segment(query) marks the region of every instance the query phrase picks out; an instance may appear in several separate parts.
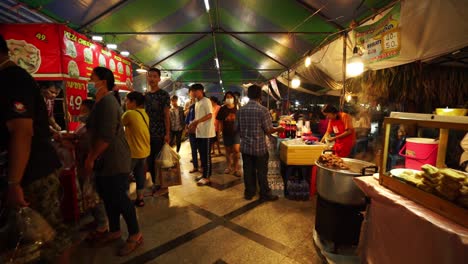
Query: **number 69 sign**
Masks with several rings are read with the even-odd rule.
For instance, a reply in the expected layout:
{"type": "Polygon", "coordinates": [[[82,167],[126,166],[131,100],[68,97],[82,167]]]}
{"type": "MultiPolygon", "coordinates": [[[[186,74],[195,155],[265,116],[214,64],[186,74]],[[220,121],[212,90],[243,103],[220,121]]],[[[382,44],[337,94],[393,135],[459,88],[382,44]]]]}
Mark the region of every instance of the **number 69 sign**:
{"type": "Polygon", "coordinates": [[[82,102],[87,98],[87,82],[82,80],[72,79],[67,78],[65,81],[65,87],[66,99],[68,111],[70,115],[75,116],[79,115],[81,107],[82,102]]]}

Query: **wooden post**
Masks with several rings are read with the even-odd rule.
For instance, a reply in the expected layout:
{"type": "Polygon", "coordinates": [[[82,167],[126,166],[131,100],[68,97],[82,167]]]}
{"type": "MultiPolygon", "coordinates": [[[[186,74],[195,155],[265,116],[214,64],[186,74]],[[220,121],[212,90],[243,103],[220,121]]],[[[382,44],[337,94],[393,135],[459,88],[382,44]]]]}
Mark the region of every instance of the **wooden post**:
{"type": "MultiPolygon", "coordinates": [[[[385,133],[383,145],[383,152],[379,153],[381,157],[377,157],[377,158],[381,158],[380,167],[379,166],[380,175],[387,171],[386,170],[388,157],[389,147],[389,141],[390,137],[391,125],[390,123],[384,123],[385,125],[385,133]]],[[[382,177],[379,177],[379,181],[382,185],[382,177]]]]}
{"type": "Polygon", "coordinates": [[[446,167],[445,163],[445,159],[446,155],[448,138],[449,130],[444,128],[442,128],[440,129],[439,138],[439,142],[437,156],[436,167],[440,168],[444,168],[446,167]]]}

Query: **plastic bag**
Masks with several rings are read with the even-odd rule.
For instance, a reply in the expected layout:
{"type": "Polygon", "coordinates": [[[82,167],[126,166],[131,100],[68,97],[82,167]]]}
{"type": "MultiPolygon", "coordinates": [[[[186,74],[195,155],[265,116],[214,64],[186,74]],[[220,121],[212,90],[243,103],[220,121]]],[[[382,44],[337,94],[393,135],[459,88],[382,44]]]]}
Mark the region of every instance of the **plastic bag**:
{"type": "Polygon", "coordinates": [[[0,248],[0,263],[30,263],[36,260],[40,257],[40,248],[46,243],[52,240],[55,236],[55,231],[43,217],[34,210],[28,207],[24,207],[17,210],[9,210],[8,212],[4,212],[7,219],[4,225],[0,229],[0,235],[1,239],[0,248]]]}
{"type": "Polygon", "coordinates": [[[174,167],[174,165],[179,161],[180,157],[177,152],[172,149],[169,144],[165,143],[157,157],[156,160],[155,165],[156,163],[156,168],[169,168],[174,167]]]}

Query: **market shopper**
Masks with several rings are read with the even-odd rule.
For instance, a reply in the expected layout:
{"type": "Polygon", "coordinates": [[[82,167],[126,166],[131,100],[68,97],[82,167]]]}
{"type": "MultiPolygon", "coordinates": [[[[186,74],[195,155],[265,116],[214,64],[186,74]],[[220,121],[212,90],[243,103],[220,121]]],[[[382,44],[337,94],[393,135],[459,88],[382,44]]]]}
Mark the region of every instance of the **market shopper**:
{"type": "Polygon", "coordinates": [[[89,115],[94,107],[95,101],[87,99],[82,102],[80,109],[79,120],[79,124],[74,133],[70,135],[75,143],[75,163],[77,170],[77,177],[79,181],[79,185],[81,188],[81,204],[82,214],[89,213],[93,216],[94,220],[95,229],[88,234],[86,240],[91,241],[96,239],[105,235],[108,228],[107,216],[105,210],[105,208],[102,200],[97,193],[96,188],[96,183],[94,174],[92,175],[88,175],[84,167],[85,160],[89,152],[90,144],[90,135],[87,131],[86,125],[89,115]]]}
{"type": "Polygon", "coordinates": [[[91,144],[90,150],[85,162],[85,168],[90,175],[94,169],[96,177],[96,182],[98,191],[104,202],[109,222],[109,232],[95,242],[102,244],[121,239],[120,220],[120,215],[122,215],[127,225],[128,232],[129,236],[124,245],[119,251],[119,255],[128,255],[143,243],[143,237],[139,229],[135,208],[127,194],[128,187],[129,175],[131,168],[131,154],[129,146],[126,140],[121,120],[122,111],[112,92],[115,82],[114,75],[109,69],[102,67],[95,67],[91,75],[91,82],[94,82],[97,90],[96,95],[96,103],[87,121],[87,128],[90,134],[91,144]]]}
{"type": "Polygon", "coordinates": [[[192,160],[191,161],[193,165],[193,169],[188,172],[190,173],[194,173],[199,171],[198,152],[198,150],[196,140],[196,131],[195,127],[190,127],[189,129],[189,125],[195,118],[195,99],[193,95],[193,91],[189,91],[191,105],[188,108],[188,110],[186,116],[185,123],[187,128],[187,132],[191,149],[192,160]]]}
{"type": "MultiPolygon", "coordinates": [[[[9,60],[7,43],[0,34],[0,82],[4,88],[0,94],[0,179],[2,183],[1,196],[6,198],[6,203],[1,203],[2,207],[5,205],[13,211],[21,207],[30,207],[39,213],[57,233],[53,240],[46,243],[45,247],[41,248],[40,256],[45,263],[57,262],[62,263],[68,263],[69,259],[70,249],[72,243],[70,229],[64,224],[60,209],[59,192],[60,194],[59,170],[61,166],[59,159],[52,145],[46,105],[38,87],[32,76],[16,64],[9,60]]],[[[2,238],[2,243],[9,239],[18,239],[19,237],[2,238]]],[[[2,212],[6,209],[2,208],[2,212]]]]}
{"type": "Polygon", "coordinates": [[[130,148],[132,161],[131,168],[136,181],[136,187],[137,197],[135,201],[135,205],[142,208],[144,204],[143,196],[144,198],[145,176],[146,175],[145,168],[145,163],[146,159],[150,154],[149,118],[144,108],[144,95],[136,90],[127,94],[126,97],[125,103],[127,111],[122,115],[122,124],[124,125],[126,138],[130,148]]]}
{"type": "Polygon", "coordinates": [[[243,163],[244,183],[245,187],[244,196],[245,200],[251,200],[255,195],[257,191],[257,180],[260,190],[260,199],[268,201],[278,200],[278,196],[272,195],[271,190],[268,185],[267,177],[269,156],[265,136],[277,132],[284,132],[284,127],[273,127],[271,117],[268,109],[261,104],[262,88],[256,85],[251,85],[248,89],[249,102],[237,111],[236,121],[236,127],[240,134],[240,145],[243,163]]]}
{"type": "Polygon", "coordinates": [[[147,77],[148,83],[151,89],[145,95],[145,109],[149,117],[150,131],[150,144],[151,148],[150,155],[147,159],[148,170],[150,172],[153,184],[153,193],[161,189],[161,179],[159,179],[160,175],[156,175],[155,164],[155,160],[165,143],[170,143],[170,97],[167,92],[159,88],[160,76],[161,73],[159,69],[155,68],[151,68],[148,70],[147,77]]]}
{"type": "Polygon", "coordinates": [[[338,109],[331,105],[327,104],[322,109],[323,114],[329,119],[327,130],[321,141],[322,142],[328,141],[329,142],[334,142],[333,149],[336,155],[340,157],[348,157],[351,153],[351,151],[356,141],[355,133],[352,122],[352,118],[346,113],[338,111],[338,109]]]}
{"type": "Polygon", "coordinates": [[[212,105],[210,100],[204,96],[204,86],[198,83],[191,86],[190,90],[197,101],[195,104],[195,119],[189,124],[189,129],[195,129],[198,151],[200,152],[200,156],[203,169],[202,177],[197,178],[197,185],[201,186],[210,184],[210,180],[212,169],[210,147],[210,141],[215,135],[215,131],[213,119],[212,117],[213,113],[212,105]]]}
{"type": "Polygon", "coordinates": [[[185,122],[184,109],[178,105],[178,96],[174,95],[171,98],[170,121],[171,125],[170,140],[171,146],[175,144],[177,152],[181,151],[180,150],[181,145],[182,133],[185,127],[185,122]]]}
{"type": "Polygon", "coordinates": [[[223,142],[225,147],[226,155],[227,167],[224,171],[224,173],[229,174],[240,177],[241,173],[239,165],[240,153],[240,139],[239,132],[235,128],[235,122],[237,110],[237,101],[234,95],[231,91],[226,92],[223,100],[225,103],[220,109],[216,117],[219,122],[219,130],[222,134],[223,142]]]}
{"type": "Polygon", "coordinates": [[[221,152],[219,138],[220,129],[219,126],[219,122],[217,119],[217,115],[221,107],[220,106],[218,102],[218,98],[214,96],[209,97],[212,104],[213,112],[213,113],[212,117],[214,121],[215,131],[215,137],[212,138],[211,143],[211,154],[215,156],[216,146],[218,150],[218,155],[219,155],[223,154],[221,152]]]}

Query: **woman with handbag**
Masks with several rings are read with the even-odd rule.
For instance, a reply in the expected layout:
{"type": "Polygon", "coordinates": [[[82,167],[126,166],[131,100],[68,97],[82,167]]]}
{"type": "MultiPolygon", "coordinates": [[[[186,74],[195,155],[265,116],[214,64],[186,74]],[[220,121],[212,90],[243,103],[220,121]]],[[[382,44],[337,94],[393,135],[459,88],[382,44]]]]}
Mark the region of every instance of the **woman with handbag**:
{"type": "Polygon", "coordinates": [[[137,197],[134,204],[139,207],[144,207],[143,193],[145,185],[145,160],[150,154],[150,142],[149,123],[149,118],[144,108],[144,101],[145,99],[143,94],[136,91],[134,91],[127,94],[125,102],[127,111],[122,115],[122,122],[125,127],[125,133],[127,141],[130,147],[132,162],[132,170],[135,177],[137,188],[137,197]]]}

